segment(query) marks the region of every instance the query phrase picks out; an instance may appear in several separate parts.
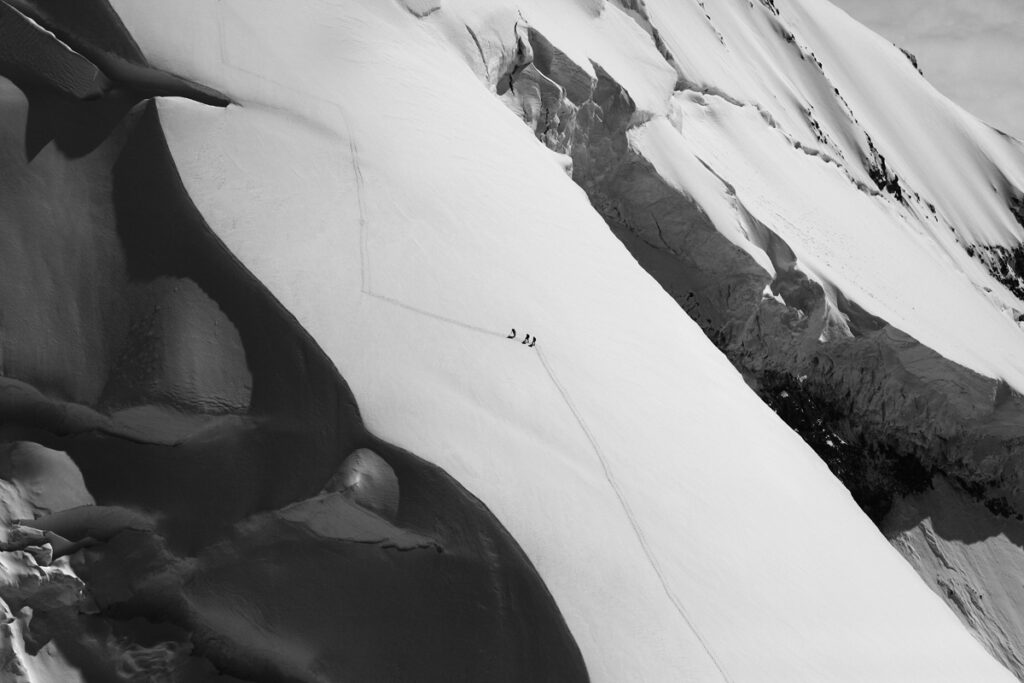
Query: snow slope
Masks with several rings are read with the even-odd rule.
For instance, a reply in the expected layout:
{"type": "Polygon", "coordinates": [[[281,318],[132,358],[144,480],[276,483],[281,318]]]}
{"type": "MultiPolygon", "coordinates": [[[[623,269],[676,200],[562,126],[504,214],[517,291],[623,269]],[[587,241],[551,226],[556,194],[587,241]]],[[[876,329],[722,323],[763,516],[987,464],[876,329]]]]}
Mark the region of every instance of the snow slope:
{"type": "MultiPolygon", "coordinates": [[[[697,16],[693,3],[646,0],[649,15],[679,67],[687,88],[673,96],[669,119],[675,132],[655,123],[634,132],[634,144],[670,181],[679,175],[655,151],[674,144],[676,159],[690,153],[731,186],[745,207],[792,248],[802,269],[830,290],[835,289],[952,361],[1024,391],[1024,338],[1016,321],[1024,306],[965,251],[971,245],[1017,247],[1024,232],[1008,208],[1024,187],[1024,149],[1021,144],[985,126],[938,93],[897,49],[825,1],[779,0],[775,14],[762,4],[733,0],[705,4],[708,18],[697,16]],[[872,147],[885,158],[887,171],[899,179],[905,202],[877,189],[869,174],[874,158],[872,147]]],[[[735,234],[734,224],[712,217],[724,235],[735,234]]],[[[740,238],[736,243],[752,251],[757,248],[740,238]]]]}
{"type": "MultiPolygon", "coordinates": [[[[490,90],[502,75],[488,67],[514,68],[520,14],[571,54],[596,59],[653,116],[699,118],[703,105],[672,93],[672,71],[643,68],[661,58],[642,26],[611,4],[570,0],[512,3],[408,3],[365,1],[284,3],[278,0],[134,1],[114,5],[152,63],[225,92],[237,104],[219,111],[178,100],[160,100],[161,117],[184,183],[213,229],[317,340],[350,383],[370,429],[442,466],[487,504],[526,550],[563,611],[594,680],[867,681],[1011,680],[873,527],[817,457],[750,392],[738,374],[618,243],[552,153],[544,148],[490,90]],[[527,332],[539,339],[532,349],[519,342],[527,332]],[[451,30],[462,21],[474,31],[451,30]]],[[[758,140],[766,156],[792,147],[749,108],[730,106],[715,134],[721,159],[699,147],[689,152],[728,172],[737,145],[727,137],[764,127],[758,140]]],[[[920,290],[889,304],[914,333],[937,341],[954,326],[913,312],[920,290]]],[[[770,178],[744,178],[743,195],[768,223],[791,207],[770,202],[770,178]]],[[[952,336],[943,351],[1024,386],[1013,363],[987,366],[962,335],[952,336]]],[[[972,323],[1004,352],[1017,339],[1014,327],[991,306],[972,323]]],[[[872,284],[836,273],[865,306],[889,300],[891,280],[872,284]]],[[[664,2],[650,13],[677,24],[676,42],[684,43],[692,4],[664,2]]],[[[799,226],[784,234],[802,259],[831,266],[799,226]]],[[[902,230],[898,208],[865,196],[877,216],[902,230]]],[[[967,283],[947,303],[950,319],[974,305],[967,283]]],[[[672,131],[659,119],[638,132],[638,147],[658,142],[649,131],[672,131]]],[[[833,171],[811,158],[796,171],[816,176],[833,171]]],[[[747,3],[722,3],[738,27],[747,3]]],[[[840,235],[847,225],[825,226],[840,235]]]]}

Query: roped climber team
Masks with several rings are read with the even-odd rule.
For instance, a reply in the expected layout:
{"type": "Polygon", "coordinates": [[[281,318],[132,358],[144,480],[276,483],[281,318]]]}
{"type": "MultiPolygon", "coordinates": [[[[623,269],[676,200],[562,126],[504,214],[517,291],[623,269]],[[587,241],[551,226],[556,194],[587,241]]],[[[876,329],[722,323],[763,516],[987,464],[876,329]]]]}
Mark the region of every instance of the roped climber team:
{"type": "MultiPolygon", "coordinates": [[[[532,338],[530,334],[526,334],[525,337],[521,343],[527,345],[531,348],[536,345],[537,339],[534,335],[532,338]]],[[[515,328],[512,328],[510,334],[505,338],[512,340],[517,339],[517,334],[515,328]]]]}

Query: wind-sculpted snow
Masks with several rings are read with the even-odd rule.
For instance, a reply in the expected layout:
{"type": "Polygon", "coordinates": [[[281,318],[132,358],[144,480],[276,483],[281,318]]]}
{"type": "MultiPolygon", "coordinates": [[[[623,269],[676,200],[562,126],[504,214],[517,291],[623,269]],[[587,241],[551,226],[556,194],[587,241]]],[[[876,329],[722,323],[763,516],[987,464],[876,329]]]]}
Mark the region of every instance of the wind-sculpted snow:
{"type": "Polygon", "coordinates": [[[0,3],[0,35],[3,39],[0,55],[0,64],[6,77],[19,80],[26,85],[35,85],[52,88],[72,97],[82,99],[100,96],[110,84],[97,67],[80,55],[74,53],[48,32],[6,3],[0,3]]]}
{"type": "Polygon", "coordinates": [[[374,512],[381,517],[392,520],[397,517],[400,499],[399,485],[393,470],[385,461],[368,449],[361,449],[347,457],[324,489],[328,491],[338,491],[358,505],[374,512]]]}
{"type": "MultiPolygon", "coordinates": [[[[347,384],[313,340],[214,235],[185,193],[167,145],[152,94],[190,94],[204,112],[213,91],[148,66],[109,11],[42,2],[26,9],[60,38],[90,57],[118,86],[85,100],[50,76],[23,79],[25,63],[0,62],[0,108],[1,270],[0,433],[5,573],[0,595],[11,615],[3,631],[5,681],[400,680],[587,680],[585,665],[549,593],[521,549],[483,504],[436,466],[374,437],[366,428],[347,384]]],[[[80,66],[79,53],[58,45],[49,53],[80,66]]]]}
{"type": "MultiPolygon", "coordinates": [[[[186,97],[215,106],[226,106],[229,100],[222,94],[200,84],[188,81],[170,73],[151,67],[125,32],[119,20],[105,0],[86,0],[70,3],[65,0],[4,0],[5,12],[15,11],[24,18],[44,27],[45,32],[65,44],[66,49],[74,50],[102,71],[107,91],[116,88],[127,90],[142,97],[156,96],[160,95],[186,97]]],[[[44,69],[58,59],[65,64],[68,60],[67,55],[61,58],[53,57],[36,62],[44,69]]]]}

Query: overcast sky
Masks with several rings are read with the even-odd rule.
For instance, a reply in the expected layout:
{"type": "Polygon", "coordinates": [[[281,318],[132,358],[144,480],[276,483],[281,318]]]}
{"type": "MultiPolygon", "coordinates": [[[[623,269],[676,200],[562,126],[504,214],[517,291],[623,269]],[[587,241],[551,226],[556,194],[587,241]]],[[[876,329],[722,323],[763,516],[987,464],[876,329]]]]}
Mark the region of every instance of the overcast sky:
{"type": "Polygon", "coordinates": [[[1024,0],[831,0],[852,16],[898,45],[915,54],[925,75],[939,90],[988,123],[1024,140],[1024,0]]]}

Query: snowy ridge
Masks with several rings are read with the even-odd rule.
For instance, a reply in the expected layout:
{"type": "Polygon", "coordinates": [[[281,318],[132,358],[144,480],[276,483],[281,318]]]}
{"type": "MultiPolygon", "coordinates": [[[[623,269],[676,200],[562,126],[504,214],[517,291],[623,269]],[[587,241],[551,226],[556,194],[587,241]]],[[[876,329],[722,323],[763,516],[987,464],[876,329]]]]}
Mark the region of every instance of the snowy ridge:
{"type": "MultiPolygon", "coordinates": [[[[118,12],[152,62],[224,91],[239,105],[218,112],[179,100],[161,100],[160,113],[184,183],[211,227],[307,329],[346,376],[373,431],[440,464],[488,505],[533,559],[577,639],[593,680],[872,681],[1011,680],[875,530],[816,456],[750,392],[737,372],[623,249],[555,158],[494,95],[505,73],[522,65],[520,16],[591,74],[590,58],[623,86],[652,123],[637,129],[635,145],[687,151],[679,182],[700,179],[712,219],[736,221],[728,184],[756,219],[783,237],[804,266],[874,312],[885,313],[928,341],[950,332],[950,324],[911,312],[925,303],[920,288],[889,304],[893,291],[868,289],[853,259],[844,274],[807,225],[795,225],[790,205],[774,204],[763,177],[740,175],[732,133],[794,159],[795,173],[829,177],[825,187],[853,211],[865,204],[892,229],[901,229],[901,207],[865,194],[832,166],[798,151],[755,110],[707,95],[707,106],[673,93],[678,77],[635,17],[602,2],[441,2],[439,10],[390,2],[146,2],[116,2],[118,12]],[[536,349],[505,338],[510,327],[538,336],[536,349]],[[685,131],[715,135],[705,149],[685,131]]],[[[741,36],[778,26],[769,8],[735,1],[711,26],[696,3],[648,3],[647,12],[679,66],[700,83],[701,53],[718,60],[741,36]],[[687,53],[682,38],[698,19],[705,31],[687,53]]],[[[1000,345],[987,364],[959,334],[941,350],[1021,386],[1024,372],[1009,356],[1020,332],[964,280],[945,303],[948,317],[983,303],[972,328],[1000,345]]],[[[738,100],[758,101],[790,138],[814,150],[811,129],[797,129],[799,103],[776,109],[761,92],[735,87],[737,67],[711,61],[707,81],[738,100]]],[[[862,139],[825,124],[831,158],[856,157],[862,139]]],[[[845,172],[869,184],[867,171],[851,162],[845,172]]],[[[920,244],[907,236],[901,257],[920,244]]],[[[835,236],[853,226],[826,224],[835,236]]],[[[940,272],[928,259],[922,276],[940,272]]]]}

